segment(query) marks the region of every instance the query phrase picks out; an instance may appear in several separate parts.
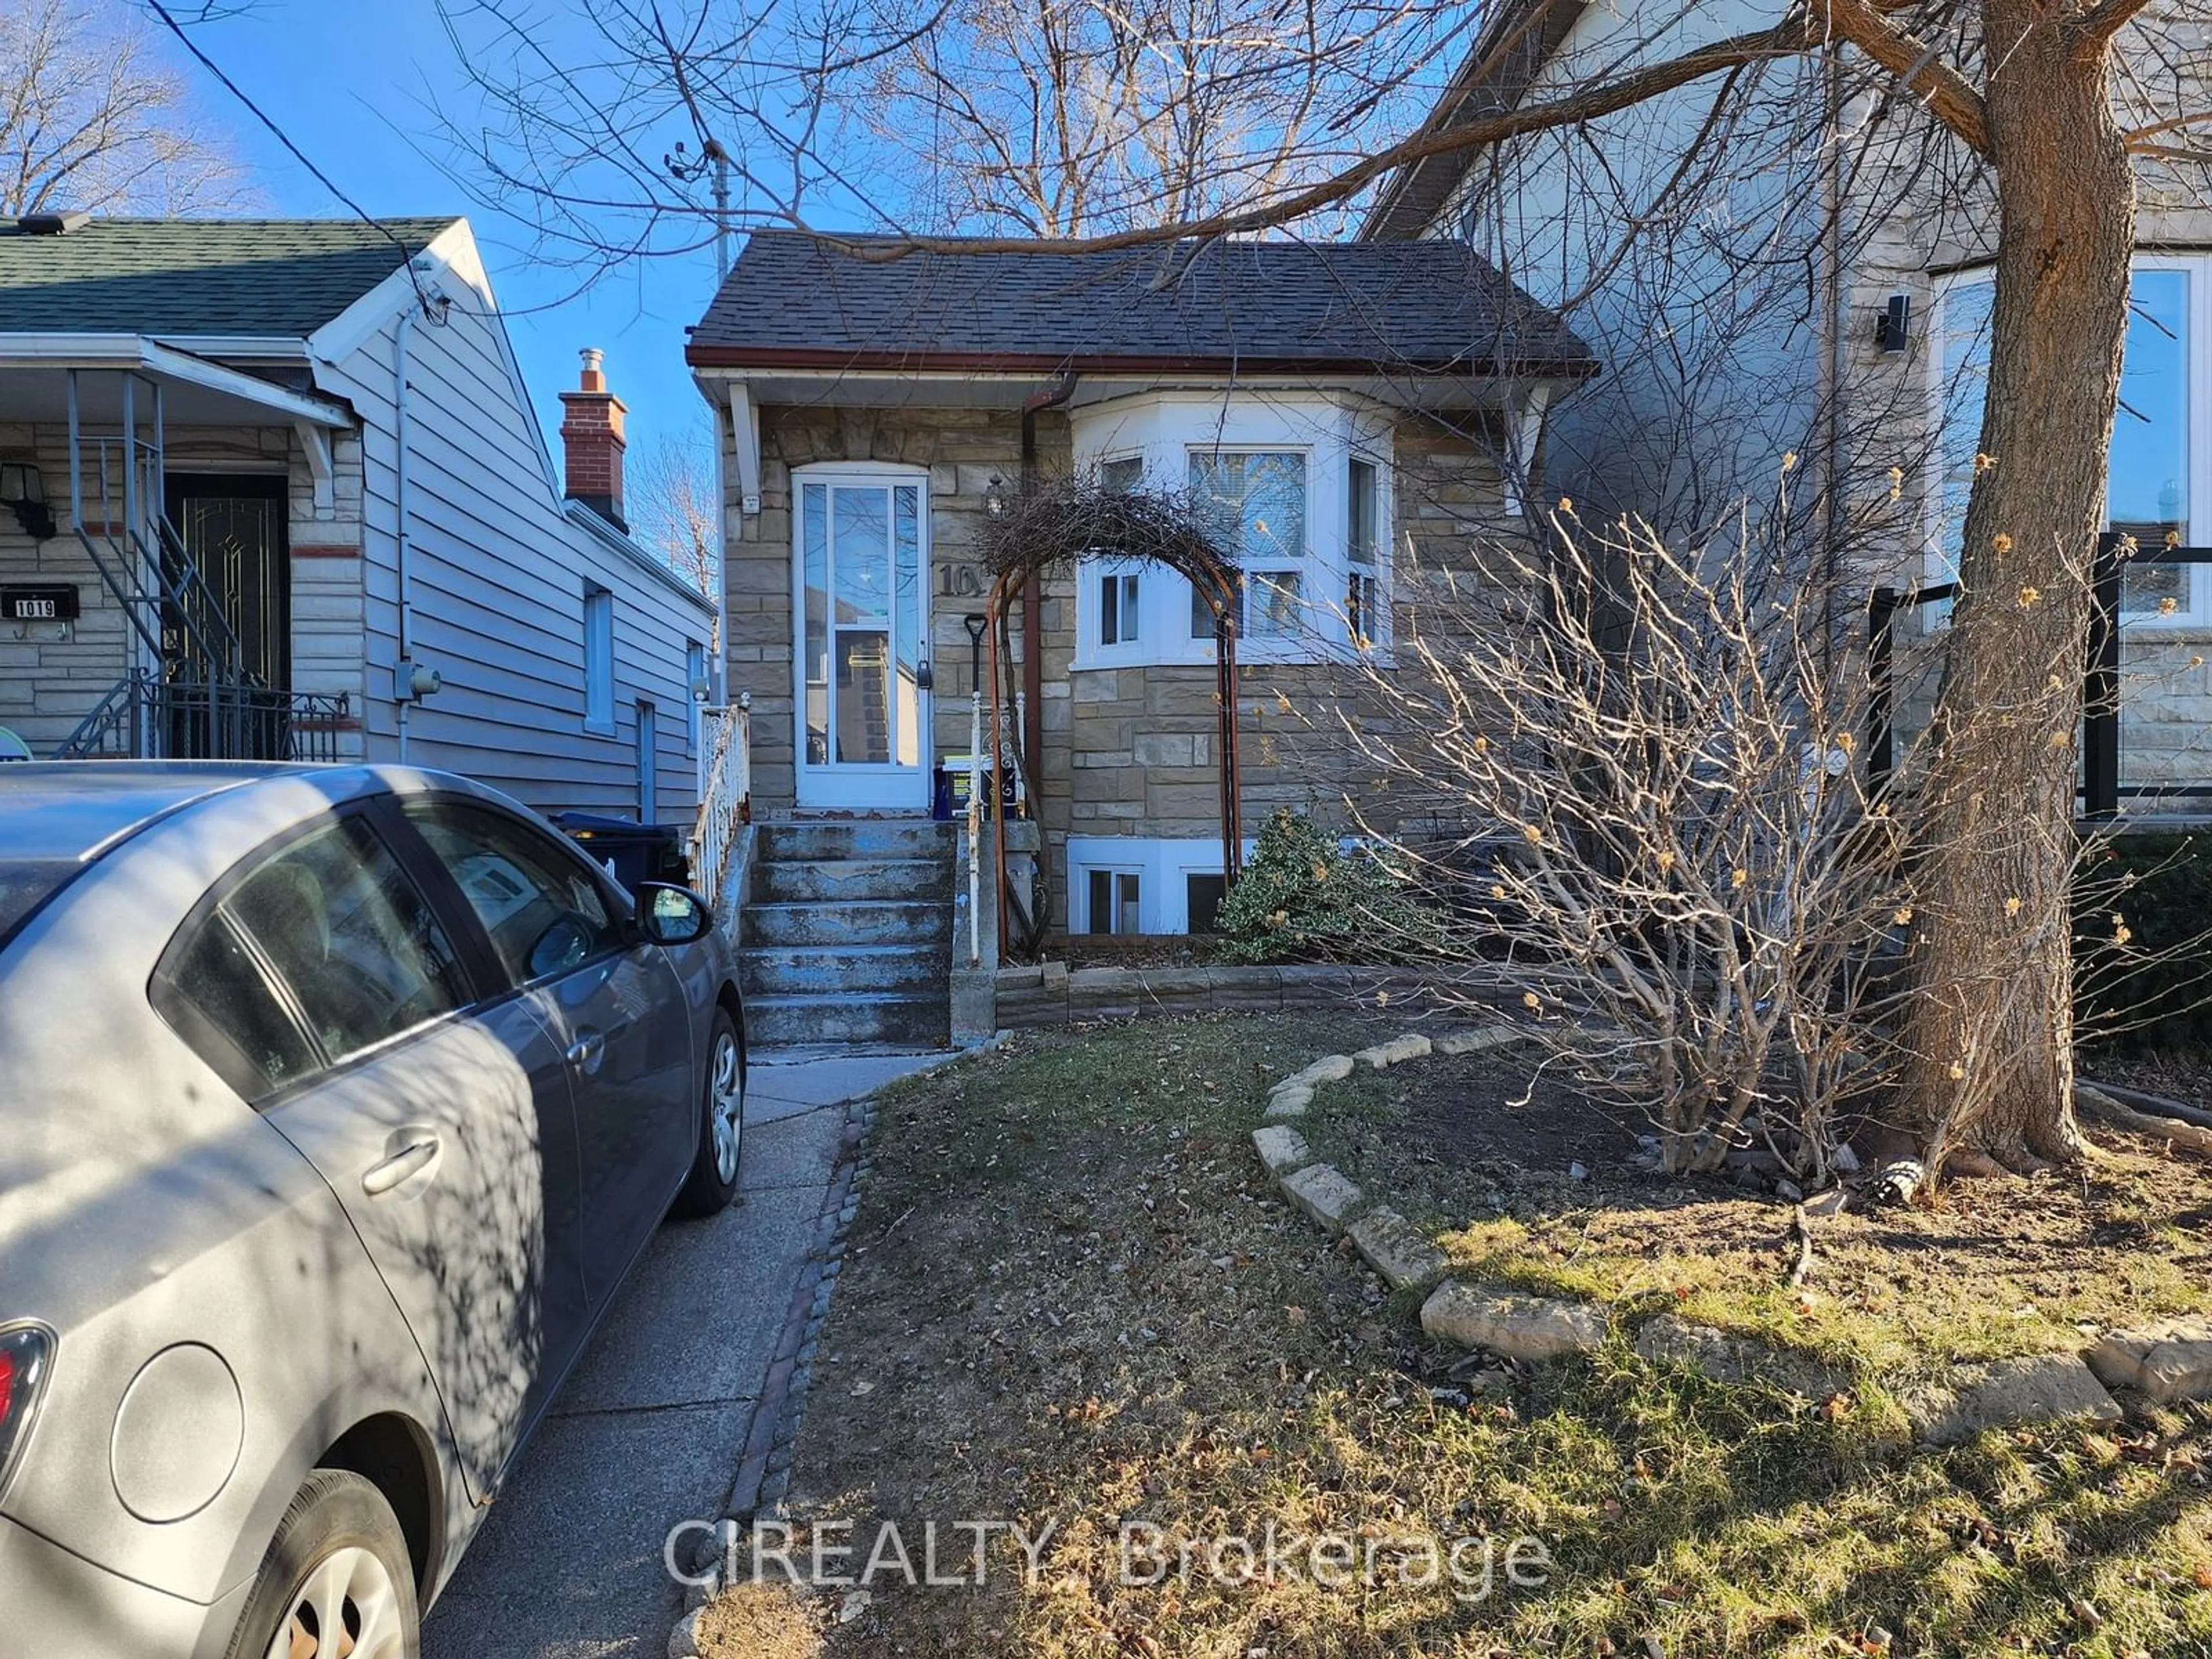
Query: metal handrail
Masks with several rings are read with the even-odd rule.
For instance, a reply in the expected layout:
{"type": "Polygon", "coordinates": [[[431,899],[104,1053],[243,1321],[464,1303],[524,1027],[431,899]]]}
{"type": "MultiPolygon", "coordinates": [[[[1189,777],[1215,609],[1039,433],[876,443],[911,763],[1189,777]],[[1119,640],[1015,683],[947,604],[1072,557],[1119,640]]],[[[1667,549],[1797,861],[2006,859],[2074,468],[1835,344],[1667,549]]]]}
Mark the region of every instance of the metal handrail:
{"type": "Polygon", "coordinates": [[[189,679],[161,679],[143,671],[125,678],[106,693],[57,750],[58,758],[119,757],[259,760],[313,763],[337,761],[340,735],[352,720],[349,694],[307,692],[189,679]]]}
{"type": "Polygon", "coordinates": [[[750,693],[744,693],[734,707],[702,711],[702,734],[708,756],[690,848],[693,883],[696,892],[720,910],[729,883],[731,861],[750,817],[750,693]]]}

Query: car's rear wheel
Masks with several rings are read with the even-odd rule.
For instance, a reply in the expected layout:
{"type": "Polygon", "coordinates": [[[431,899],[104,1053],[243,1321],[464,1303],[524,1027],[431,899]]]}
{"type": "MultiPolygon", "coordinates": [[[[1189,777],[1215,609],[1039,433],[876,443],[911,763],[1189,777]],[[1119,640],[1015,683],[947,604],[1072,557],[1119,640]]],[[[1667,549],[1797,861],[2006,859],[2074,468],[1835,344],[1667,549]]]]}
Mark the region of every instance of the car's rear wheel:
{"type": "Polygon", "coordinates": [[[747,1066],[743,1037],[726,1009],[717,1009],[712,1026],[702,1090],[700,1139],[692,1170],[674,1205],[676,1214],[702,1218],[726,1208],[737,1193],[742,1158],[747,1066]]]}
{"type": "Polygon", "coordinates": [[[419,1620],[412,1567],[405,1539],[388,1502],[370,1481],[348,1470],[314,1470],[287,1510],[264,1559],[229,1650],[230,1659],[418,1659],[419,1620]]]}

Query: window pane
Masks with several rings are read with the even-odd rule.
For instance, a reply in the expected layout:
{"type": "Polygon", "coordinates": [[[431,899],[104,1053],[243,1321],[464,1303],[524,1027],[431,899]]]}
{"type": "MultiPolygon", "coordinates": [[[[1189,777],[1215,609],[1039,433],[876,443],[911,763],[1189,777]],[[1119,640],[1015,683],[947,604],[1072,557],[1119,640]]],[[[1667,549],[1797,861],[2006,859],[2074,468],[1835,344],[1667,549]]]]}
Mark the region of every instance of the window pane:
{"type": "MultiPolygon", "coordinates": [[[[2132,274],[2122,380],[2110,455],[2108,516],[2112,529],[2134,535],[2147,554],[2173,538],[2185,544],[2189,538],[2189,273],[2156,269],[2132,274]]],[[[2123,610],[2132,613],[2157,614],[2164,606],[2185,610],[2190,601],[2187,568],[2134,565],[2124,574],[2123,610]]]]}
{"type": "Polygon", "coordinates": [[[1302,560],[1306,544],[1305,457],[1297,453],[1225,453],[1194,452],[1189,457],[1191,489],[1203,526],[1241,563],[1302,560]]]}
{"type": "Polygon", "coordinates": [[[599,885],[566,851],[502,817],[467,808],[442,805],[410,810],[410,816],[456,882],[488,935],[511,981],[519,984],[557,973],[620,946],[623,936],[599,885]]]}
{"type": "Polygon", "coordinates": [[[1216,623],[1213,610],[1202,591],[1196,583],[1190,583],[1190,635],[1193,639],[1212,641],[1217,636],[1216,623]]]}
{"type": "Polygon", "coordinates": [[[303,1036],[270,989],[259,969],[220,910],[210,916],[169,968],[155,994],[156,1006],[203,1058],[247,1100],[258,1100],[278,1087],[310,1073],[317,1064],[303,1036]]]}
{"type": "Polygon", "coordinates": [[[1348,465],[1348,528],[1347,558],[1355,564],[1370,565],[1376,562],[1377,552],[1376,519],[1376,471],[1372,463],[1355,458],[1348,465]]]}
{"type": "Polygon", "coordinates": [[[1103,493],[1120,494],[1134,491],[1141,484],[1143,463],[1139,457],[1126,457],[1103,462],[1100,468],[1100,489],[1103,493]]]}
{"type": "Polygon", "coordinates": [[[1299,625],[1301,574],[1293,570],[1254,573],[1248,584],[1248,630],[1256,637],[1274,637],[1294,633],[1299,625]]]}
{"type": "Polygon", "coordinates": [[[1218,911],[1225,896],[1225,878],[1218,874],[1192,874],[1186,877],[1187,905],[1189,931],[1194,933],[1211,933],[1218,931],[1218,911]]]}
{"type": "Polygon", "coordinates": [[[909,767],[920,763],[921,695],[919,665],[922,657],[919,553],[919,491],[916,486],[901,485],[892,489],[896,606],[896,717],[895,735],[897,763],[909,767]]]}
{"type": "Polygon", "coordinates": [[[1118,896],[1115,930],[1117,933],[1133,934],[1141,931],[1139,900],[1139,878],[1133,873],[1120,873],[1115,877],[1118,896]]]}
{"type": "MultiPolygon", "coordinates": [[[[1933,582],[1954,580],[1986,398],[1990,357],[1990,327],[1994,301],[1994,280],[1978,277],[1956,282],[1945,291],[1942,305],[1942,412],[1941,449],[1942,474],[1934,536],[1936,556],[1929,574],[1933,582]]],[[[1933,622],[1938,613],[1930,606],[1923,615],[1933,622]]]]}
{"type": "Polygon", "coordinates": [[[466,994],[453,948],[424,899],[380,841],[356,819],[312,835],[277,854],[245,879],[222,904],[223,913],[252,939],[289,988],[310,1029],[331,1060],[336,1062],[462,1006],[466,994]]]}
{"type": "Polygon", "coordinates": [[[1385,636],[1387,619],[1383,613],[1381,583],[1377,578],[1354,572],[1349,576],[1346,613],[1350,637],[1355,645],[1363,647],[1377,642],[1385,636]]]}
{"type": "Polygon", "coordinates": [[[887,491],[878,488],[839,488],[833,492],[832,519],[834,538],[833,574],[836,623],[866,622],[890,617],[892,581],[887,491]]]}
{"type": "Polygon", "coordinates": [[[807,483],[802,488],[801,544],[805,610],[805,629],[803,668],[805,689],[806,762],[820,765],[828,760],[828,489],[823,483],[807,483]]]}
{"type": "Polygon", "coordinates": [[[1087,931],[1092,934],[1108,934],[1113,932],[1112,872],[1093,871],[1089,873],[1087,884],[1087,931]]]}
{"type": "Polygon", "coordinates": [[[840,763],[886,763],[890,760],[890,649],[888,635],[884,631],[842,629],[836,634],[836,758],[840,763]]]}
{"type": "Polygon", "coordinates": [[[1099,580],[1100,638],[1102,645],[1112,645],[1120,642],[1119,578],[1109,574],[1099,580]]]}
{"type": "Polygon", "coordinates": [[[612,635],[613,595],[605,589],[587,589],[584,599],[584,670],[586,720],[596,725],[609,725],[613,721],[614,689],[612,635]]]}

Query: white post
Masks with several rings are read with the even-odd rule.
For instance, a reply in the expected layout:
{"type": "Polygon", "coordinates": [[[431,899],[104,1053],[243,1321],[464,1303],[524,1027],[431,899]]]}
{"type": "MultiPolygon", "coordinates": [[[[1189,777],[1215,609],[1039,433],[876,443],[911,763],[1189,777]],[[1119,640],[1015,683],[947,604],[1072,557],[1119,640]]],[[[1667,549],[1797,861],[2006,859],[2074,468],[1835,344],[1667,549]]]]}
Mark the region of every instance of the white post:
{"type": "Polygon", "coordinates": [[[969,968],[980,966],[981,939],[980,897],[980,836],[981,825],[982,760],[982,695],[980,684],[971,690],[971,729],[969,750],[969,784],[967,807],[968,872],[969,920],[969,968]]]}

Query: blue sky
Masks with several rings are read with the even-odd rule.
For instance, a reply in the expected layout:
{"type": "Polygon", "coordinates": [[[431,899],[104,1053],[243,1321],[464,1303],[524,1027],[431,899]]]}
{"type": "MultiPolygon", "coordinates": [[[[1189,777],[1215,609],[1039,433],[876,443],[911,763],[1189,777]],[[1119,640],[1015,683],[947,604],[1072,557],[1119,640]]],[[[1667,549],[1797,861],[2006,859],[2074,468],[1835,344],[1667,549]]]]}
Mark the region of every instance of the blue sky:
{"type": "MultiPolygon", "coordinates": [[[[432,0],[261,0],[246,13],[193,27],[193,40],[343,189],[372,215],[466,214],[471,219],[550,444],[561,416],[556,392],[575,384],[580,347],[604,349],[611,386],[629,404],[631,456],[650,455],[664,435],[704,435],[708,416],[682,360],[684,325],[696,321],[712,294],[715,276],[712,252],[634,261],[626,274],[604,278],[580,296],[575,271],[532,265],[530,228],[480,210],[451,168],[434,106],[459,118],[474,105],[432,0]]],[[[228,133],[253,172],[268,213],[278,216],[337,216],[348,211],[172,40],[166,54],[193,87],[200,111],[228,133]]]]}

